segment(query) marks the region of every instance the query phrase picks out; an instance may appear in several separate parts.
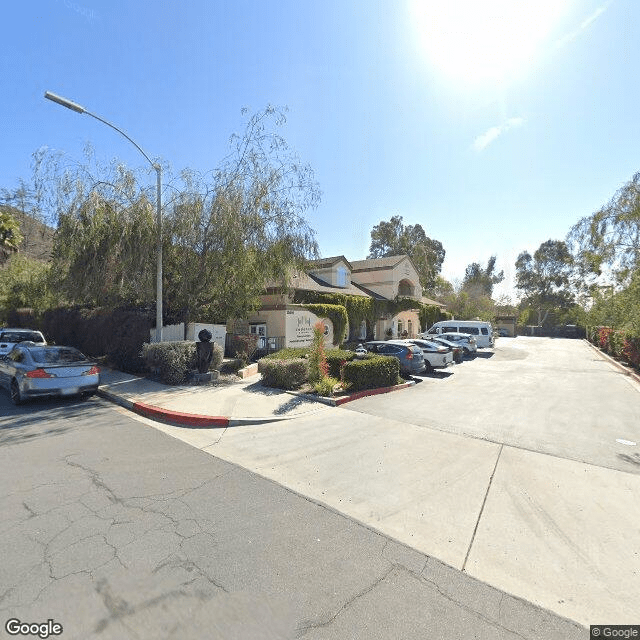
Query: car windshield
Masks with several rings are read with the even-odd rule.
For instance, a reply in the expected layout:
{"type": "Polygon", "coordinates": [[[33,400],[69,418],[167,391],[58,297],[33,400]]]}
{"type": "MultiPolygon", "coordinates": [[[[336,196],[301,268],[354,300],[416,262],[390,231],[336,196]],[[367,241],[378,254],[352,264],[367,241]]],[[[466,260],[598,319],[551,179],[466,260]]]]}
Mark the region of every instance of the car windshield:
{"type": "Polygon", "coordinates": [[[34,348],[29,350],[34,361],[39,364],[55,364],[76,363],[86,361],[86,357],[76,349],[70,347],[52,347],[48,348],[34,348]]]}
{"type": "Polygon", "coordinates": [[[24,341],[29,341],[38,343],[42,343],[44,341],[42,335],[37,332],[22,331],[18,332],[6,332],[2,333],[0,337],[0,341],[5,342],[18,343],[24,341]]]}

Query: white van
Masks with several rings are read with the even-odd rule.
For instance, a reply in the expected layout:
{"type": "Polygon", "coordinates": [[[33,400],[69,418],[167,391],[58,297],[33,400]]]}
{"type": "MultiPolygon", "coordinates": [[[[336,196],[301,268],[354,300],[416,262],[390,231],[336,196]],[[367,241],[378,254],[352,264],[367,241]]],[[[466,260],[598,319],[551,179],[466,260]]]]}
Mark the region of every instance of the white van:
{"type": "Polygon", "coordinates": [[[476,340],[478,348],[493,347],[494,343],[493,329],[490,322],[480,321],[448,320],[435,323],[428,331],[422,334],[426,339],[430,336],[456,332],[470,334],[474,336],[476,340]]]}

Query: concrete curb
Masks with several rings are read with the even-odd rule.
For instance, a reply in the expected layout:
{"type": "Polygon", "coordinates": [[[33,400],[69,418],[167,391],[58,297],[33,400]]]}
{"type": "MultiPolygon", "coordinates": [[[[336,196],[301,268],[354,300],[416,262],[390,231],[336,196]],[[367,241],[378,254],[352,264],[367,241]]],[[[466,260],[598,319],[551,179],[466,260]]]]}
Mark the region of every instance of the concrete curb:
{"type": "Polygon", "coordinates": [[[336,398],[329,398],[291,391],[287,391],[289,394],[323,403],[329,406],[339,406],[348,402],[359,399],[363,397],[370,396],[401,390],[415,385],[416,383],[413,379],[402,384],[393,386],[374,389],[370,389],[357,392],[353,394],[336,398]]]}
{"type": "Polygon", "coordinates": [[[229,418],[221,416],[205,416],[164,409],[150,405],[141,402],[137,402],[123,398],[105,389],[98,388],[98,395],[133,412],[145,417],[173,424],[180,426],[202,428],[213,427],[225,427],[229,426],[229,418]]]}
{"type": "MultiPolygon", "coordinates": [[[[99,388],[97,394],[102,397],[124,408],[144,417],[178,426],[192,428],[223,428],[237,426],[263,424],[288,420],[316,413],[319,409],[288,416],[250,417],[237,418],[222,416],[208,416],[175,411],[124,398],[104,388],[99,388]]],[[[405,383],[389,387],[365,390],[346,396],[335,398],[325,398],[313,395],[288,391],[287,394],[315,401],[327,406],[338,406],[363,397],[376,395],[404,389],[417,384],[413,379],[405,383]]]]}
{"type": "Polygon", "coordinates": [[[633,370],[619,362],[608,354],[604,352],[598,347],[593,344],[585,338],[582,340],[585,342],[597,353],[623,373],[628,376],[632,378],[637,382],[640,383],[640,376],[633,370]]]}

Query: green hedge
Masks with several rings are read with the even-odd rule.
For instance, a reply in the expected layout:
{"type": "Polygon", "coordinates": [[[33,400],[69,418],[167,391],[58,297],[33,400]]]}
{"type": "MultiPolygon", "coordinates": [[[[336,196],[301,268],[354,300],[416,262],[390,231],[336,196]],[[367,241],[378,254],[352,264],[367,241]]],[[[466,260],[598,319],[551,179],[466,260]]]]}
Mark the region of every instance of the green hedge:
{"type": "Polygon", "coordinates": [[[195,343],[190,341],[146,343],[142,345],[142,358],[150,371],[159,375],[162,382],[169,384],[179,384],[185,381],[190,370],[196,368],[197,364],[195,343]]]}
{"type": "Polygon", "coordinates": [[[355,352],[349,350],[334,349],[326,351],[326,360],[329,367],[329,376],[330,376],[339,380],[341,376],[341,370],[343,363],[353,361],[355,357],[355,352]]]}
{"type": "MultiPolygon", "coordinates": [[[[197,354],[195,341],[177,341],[175,342],[145,343],[142,347],[142,357],[148,369],[158,374],[162,382],[166,384],[179,384],[185,382],[192,371],[197,368],[197,354]]],[[[220,346],[213,343],[213,355],[210,370],[219,370],[223,357],[223,352],[220,346]]]]}
{"type": "Polygon", "coordinates": [[[306,382],[308,374],[308,360],[303,358],[281,359],[273,359],[264,357],[258,361],[258,370],[262,375],[262,381],[265,386],[283,389],[297,389],[306,382]]]}
{"type": "Polygon", "coordinates": [[[357,391],[367,389],[393,386],[398,383],[399,375],[399,360],[391,356],[375,356],[371,358],[362,360],[353,360],[344,364],[344,383],[349,385],[349,391],[357,391]]]}
{"type": "Polygon", "coordinates": [[[287,360],[299,358],[305,358],[309,354],[311,347],[301,347],[299,348],[285,348],[273,353],[267,355],[262,359],[269,360],[287,360]]]}
{"type": "MultiPolygon", "coordinates": [[[[355,351],[336,349],[330,349],[325,352],[327,362],[329,366],[329,375],[334,378],[340,379],[342,362],[351,362],[355,357],[355,351]]],[[[267,355],[262,359],[271,361],[276,360],[289,360],[293,359],[306,358],[312,347],[303,347],[301,348],[286,348],[274,353],[267,355]]]]}

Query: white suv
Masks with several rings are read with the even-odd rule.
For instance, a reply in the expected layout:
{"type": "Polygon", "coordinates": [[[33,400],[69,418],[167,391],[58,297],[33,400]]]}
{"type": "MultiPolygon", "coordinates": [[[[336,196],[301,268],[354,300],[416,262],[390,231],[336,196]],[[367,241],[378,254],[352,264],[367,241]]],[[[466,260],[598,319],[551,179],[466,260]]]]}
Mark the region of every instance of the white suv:
{"type": "Polygon", "coordinates": [[[0,331],[0,356],[7,355],[13,348],[17,344],[21,342],[28,341],[33,342],[39,345],[46,345],[47,343],[43,335],[40,331],[21,328],[5,328],[0,331]]]}

